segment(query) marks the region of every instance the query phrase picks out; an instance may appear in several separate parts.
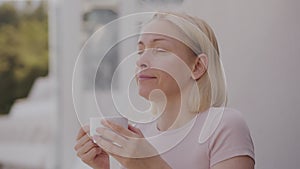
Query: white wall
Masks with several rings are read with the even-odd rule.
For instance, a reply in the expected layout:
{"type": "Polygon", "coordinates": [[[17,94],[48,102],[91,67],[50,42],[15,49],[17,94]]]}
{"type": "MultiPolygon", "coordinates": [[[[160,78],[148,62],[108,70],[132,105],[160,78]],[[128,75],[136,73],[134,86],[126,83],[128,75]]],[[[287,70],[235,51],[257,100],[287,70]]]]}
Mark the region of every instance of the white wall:
{"type": "Polygon", "coordinates": [[[255,146],[256,160],[256,169],[292,169],[299,168],[300,140],[299,128],[300,116],[300,91],[299,93],[300,79],[298,67],[300,60],[299,54],[300,40],[300,22],[298,17],[300,14],[300,1],[294,0],[253,0],[249,1],[231,0],[224,1],[206,0],[187,0],[184,5],[184,10],[188,13],[199,16],[208,22],[214,29],[218,38],[224,65],[227,76],[229,95],[229,106],[236,108],[243,112],[252,133],[255,146]]]}

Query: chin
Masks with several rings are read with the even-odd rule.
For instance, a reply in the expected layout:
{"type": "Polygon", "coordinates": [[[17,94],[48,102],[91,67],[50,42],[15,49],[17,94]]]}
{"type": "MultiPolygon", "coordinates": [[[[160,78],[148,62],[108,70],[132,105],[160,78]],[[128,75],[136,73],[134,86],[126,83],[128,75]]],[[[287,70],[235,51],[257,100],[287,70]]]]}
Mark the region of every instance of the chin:
{"type": "Polygon", "coordinates": [[[149,100],[150,91],[145,90],[141,90],[140,88],[139,93],[139,95],[144,98],[148,100],[149,100]]]}

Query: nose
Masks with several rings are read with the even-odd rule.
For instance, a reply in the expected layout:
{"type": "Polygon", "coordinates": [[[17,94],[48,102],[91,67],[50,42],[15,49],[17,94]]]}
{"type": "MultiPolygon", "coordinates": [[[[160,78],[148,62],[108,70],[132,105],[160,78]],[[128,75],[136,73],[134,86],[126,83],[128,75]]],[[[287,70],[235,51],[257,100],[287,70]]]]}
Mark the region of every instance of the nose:
{"type": "Polygon", "coordinates": [[[136,62],[136,66],[141,69],[145,69],[149,68],[149,63],[150,65],[149,60],[149,56],[150,52],[146,50],[141,54],[140,55],[136,62]]]}

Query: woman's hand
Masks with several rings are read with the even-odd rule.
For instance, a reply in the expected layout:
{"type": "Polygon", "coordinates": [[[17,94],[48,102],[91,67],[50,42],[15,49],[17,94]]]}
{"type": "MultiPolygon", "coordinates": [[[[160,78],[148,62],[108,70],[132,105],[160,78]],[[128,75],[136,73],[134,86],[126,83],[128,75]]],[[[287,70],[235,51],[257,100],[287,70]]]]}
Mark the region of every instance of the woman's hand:
{"type": "Polygon", "coordinates": [[[117,160],[121,164],[125,167],[129,169],[136,169],[145,168],[149,169],[153,168],[157,169],[158,168],[164,169],[165,168],[170,168],[166,162],[161,158],[159,154],[156,150],[144,137],[142,133],[139,129],[129,125],[127,129],[119,125],[113,123],[105,120],[101,122],[106,128],[101,127],[96,130],[101,136],[95,136],[94,139],[98,145],[102,148],[117,160]]]}
{"type": "Polygon", "coordinates": [[[108,169],[110,168],[109,164],[109,155],[102,149],[96,144],[93,141],[89,136],[87,133],[89,133],[89,129],[90,130],[88,125],[86,125],[79,130],[77,138],[77,143],[74,148],[76,150],[77,154],[78,157],[85,163],[94,169],[108,169]]]}

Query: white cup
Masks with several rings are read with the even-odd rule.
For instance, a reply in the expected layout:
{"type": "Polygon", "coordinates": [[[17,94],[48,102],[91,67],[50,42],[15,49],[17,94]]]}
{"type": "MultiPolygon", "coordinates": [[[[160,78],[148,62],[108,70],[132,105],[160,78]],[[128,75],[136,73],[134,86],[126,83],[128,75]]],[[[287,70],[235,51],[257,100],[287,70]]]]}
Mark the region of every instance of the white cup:
{"type": "Polygon", "coordinates": [[[101,120],[106,119],[104,120],[108,120],[125,128],[128,128],[128,119],[127,119],[124,117],[117,116],[113,116],[111,117],[94,117],[90,118],[90,135],[91,137],[95,135],[99,135],[100,134],[96,132],[96,129],[100,127],[105,127],[101,124],[101,120]]]}

